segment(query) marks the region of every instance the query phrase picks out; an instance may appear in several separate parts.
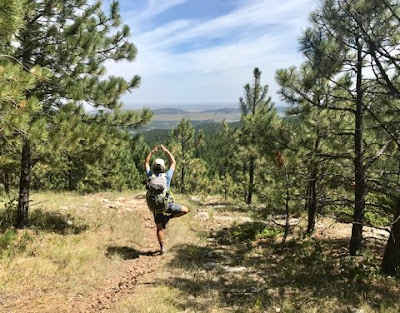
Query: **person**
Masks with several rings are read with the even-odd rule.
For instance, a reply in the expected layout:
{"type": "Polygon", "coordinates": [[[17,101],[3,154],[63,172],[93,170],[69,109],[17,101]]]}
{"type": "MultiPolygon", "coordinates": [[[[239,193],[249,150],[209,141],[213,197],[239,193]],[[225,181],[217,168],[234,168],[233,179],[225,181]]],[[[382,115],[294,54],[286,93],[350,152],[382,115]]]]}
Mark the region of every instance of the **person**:
{"type": "MultiPolygon", "coordinates": [[[[165,146],[161,144],[160,146],[156,146],[153,149],[145,159],[145,169],[147,177],[149,177],[154,174],[154,175],[159,176],[164,173],[166,174],[166,188],[169,193],[171,180],[173,176],[176,165],[175,159],[169,150],[165,146]],[[165,172],[165,162],[162,158],[157,158],[154,162],[153,168],[150,170],[150,162],[152,155],[158,151],[160,147],[168,157],[170,162],[170,168],[165,172]]],[[[166,254],[166,248],[164,242],[164,230],[166,226],[170,219],[182,216],[188,213],[189,209],[182,205],[173,202],[168,204],[168,207],[164,213],[154,213],[154,219],[156,226],[156,233],[157,237],[160,247],[160,254],[166,254]]]]}

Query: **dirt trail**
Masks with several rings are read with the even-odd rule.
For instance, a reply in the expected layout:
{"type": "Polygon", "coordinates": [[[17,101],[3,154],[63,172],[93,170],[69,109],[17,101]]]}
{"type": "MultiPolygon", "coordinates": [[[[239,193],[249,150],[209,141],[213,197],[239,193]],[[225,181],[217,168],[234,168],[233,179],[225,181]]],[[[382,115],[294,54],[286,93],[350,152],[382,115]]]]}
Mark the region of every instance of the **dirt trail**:
{"type": "Polygon", "coordinates": [[[160,263],[161,256],[158,251],[159,247],[155,239],[155,226],[152,219],[151,214],[147,209],[145,202],[140,197],[128,200],[121,198],[116,201],[111,201],[107,199],[103,199],[105,206],[111,209],[131,211],[135,211],[139,218],[144,221],[144,240],[143,245],[146,249],[141,249],[140,254],[131,259],[123,260],[119,271],[110,278],[102,289],[93,294],[84,296],[78,294],[75,298],[71,307],[71,312],[114,312],[113,308],[116,303],[134,294],[137,283],[139,278],[149,273],[155,272],[160,263]]]}

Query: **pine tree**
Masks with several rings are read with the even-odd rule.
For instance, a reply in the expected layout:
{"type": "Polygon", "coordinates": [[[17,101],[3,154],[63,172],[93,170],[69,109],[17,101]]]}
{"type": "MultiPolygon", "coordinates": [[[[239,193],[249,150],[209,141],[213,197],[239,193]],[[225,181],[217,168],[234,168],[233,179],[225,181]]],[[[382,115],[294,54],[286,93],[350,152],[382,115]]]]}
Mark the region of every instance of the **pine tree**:
{"type": "Polygon", "coordinates": [[[29,116],[40,111],[40,105],[35,97],[27,97],[26,92],[34,89],[37,83],[47,80],[48,76],[48,71],[44,70],[37,66],[30,68],[25,67],[21,62],[13,57],[9,46],[11,42],[15,41],[14,33],[18,32],[23,25],[24,1],[13,0],[9,1],[0,1],[0,119],[1,123],[0,132],[0,169],[1,177],[6,193],[10,192],[12,182],[15,178],[13,174],[18,165],[15,160],[17,151],[21,148],[16,138],[27,133],[29,126],[29,116]]]}
{"type": "Polygon", "coordinates": [[[203,138],[202,132],[196,135],[195,130],[190,120],[183,118],[180,122],[172,132],[173,137],[176,141],[177,149],[177,153],[176,157],[180,172],[179,176],[180,180],[180,189],[183,194],[188,190],[187,185],[187,176],[191,176],[191,180],[195,176],[201,176],[203,170],[198,169],[196,170],[196,162],[199,166],[199,163],[194,160],[194,154],[197,147],[202,144],[203,138]]]}
{"type": "Polygon", "coordinates": [[[0,42],[8,41],[8,40],[12,39],[12,35],[23,25],[23,12],[24,0],[0,0],[0,42]]]}
{"type": "Polygon", "coordinates": [[[351,149],[344,138],[334,135],[342,133],[351,120],[341,113],[327,109],[322,109],[334,105],[331,98],[326,95],[335,91],[330,90],[329,80],[323,77],[318,77],[307,62],[298,70],[291,68],[277,71],[276,78],[281,87],[280,93],[284,99],[295,106],[288,111],[289,115],[297,119],[300,137],[287,140],[287,144],[292,150],[296,150],[297,157],[303,159],[305,166],[299,165],[304,171],[303,176],[298,178],[307,186],[305,190],[305,207],[308,214],[307,234],[311,234],[314,230],[316,214],[322,211],[324,206],[346,199],[335,199],[332,195],[328,195],[327,185],[332,186],[334,181],[338,189],[337,181],[346,186],[351,178],[340,168],[347,168],[351,154],[351,149]],[[338,174],[343,174],[339,181],[338,174]],[[340,166],[335,165],[339,161],[340,166]]]}
{"type": "MultiPolygon", "coordinates": [[[[354,255],[362,248],[362,234],[366,202],[367,189],[366,180],[365,141],[365,113],[364,107],[369,99],[365,92],[367,84],[364,65],[367,58],[365,51],[365,44],[360,37],[361,30],[342,9],[343,2],[338,0],[328,0],[323,2],[323,6],[312,14],[311,19],[313,27],[307,30],[301,40],[302,50],[311,63],[311,66],[317,74],[327,79],[331,82],[333,92],[328,93],[332,100],[330,105],[325,107],[330,109],[350,113],[354,118],[354,159],[353,158],[355,178],[354,209],[352,236],[350,242],[350,254],[354,255]]],[[[351,6],[355,9],[363,9],[362,4],[356,1],[351,6]]],[[[366,13],[363,18],[367,19],[371,16],[366,13]]]]}
{"type": "MultiPolygon", "coordinates": [[[[392,72],[385,67],[392,63],[394,67],[393,58],[387,55],[381,58],[376,58],[373,53],[377,53],[376,46],[380,47],[380,53],[385,54],[383,46],[388,47],[392,43],[389,33],[393,35],[397,29],[394,25],[395,15],[392,11],[393,7],[386,2],[366,1],[327,0],[311,16],[312,27],[308,28],[301,40],[301,47],[312,73],[311,80],[306,77],[302,78],[306,86],[321,79],[326,79],[327,85],[322,92],[325,98],[323,104],[317,102],[310,98],[306,99],[316,107],[334,112],[339,112],[354,122],[351,133],[349,127],[340,131],[337,138],[351,135],[354,139],[353,151],[354,175],[354,209],[352,237],[350,243],[350,254],[354,255],[362,248],[362,232],[367,205],[366,199],[369,188],[368,184],[373,176],[373,170],[376,163],[389,148],[392,142],[397,140],[393,131],[393,127],[385,123],[384,115],[378,116],[377,112],[386,112],[395,109],[394,102],[388,101],[388,94],[382,93],[382,87],[386,88],[391,95],[395,95],[396,77],[396,68],[392,72]],[[385,130],[386,136],[369,130],[376,128],[376,123],[385,130]],[[369,73],[369,68],[374,68],[375,80],[369,73]],[[386,105],[382,98],[391,103],[386,105]],[[384,104],[381,111],[379,103],[384,104]],[[384,27],[382,21],[389,24],[384,27]],[[385,63],[384,70],[380,67],[385,63]]],[[[304,92],[298,89],[294,92],[304,97],[304,92]]]]}
{"type": "Polygon", "coordinates": [[[242,149],[241,157],[243,161],[243,173],[245,177],[248,177],[244,196],[246,204],[251,204],[255,187],[255,180],[257,165],[257,163],[260,159],[260,153],[258,152],[257,143],[260,140],[268,140],[268,133],[270,132],[271,124],[276,115],[276,111],[270,97],[267,97],[268,89],[268,85],[262,86],[261,83],[261,71],[256,67],[253,72],[254,79],[252,84],[246,84],[244,87],[244,97],[239,99],[241,111],[241,122],[242,126],[241,130],[240,139],[242,149]],[[261,138],[257,138],[257,129],[263,129],[263,135],[261,138]]]}
{"type": "MultiPolygon", "coordinates": [[[[48,124],[58,113],[61,107],[71,103],[77,107],[85,103],[113,110],[121,107],[120,96],[138,86],[141,78],[134,76],[129,82],[120,77],[105,77],[105,61],[110,60],[117,61],[124,60],[133,61],[136,55],[136,47],[128,41],[130,35],[129,27],[125,25],[121,26],[121,18],[119,14],[119,5],[117,1],[111,2],[111,9],[108,15],[101,10],[102,2],[92,4],[84,0],[53,1],[43,0],[27,0],[24,6],[25,10],[24,21],[25,27],[15,33],[15,40],[6,47],[15,59],[29,69],[39,66],[46,69],[51,75],[51,79],[37,83],[34,89],[26,91],[25,96],[29,98],[36,98],[42,107],[37,114],[31,114],[29,121],[29,129],[27,133],[22,135],[22,142],[20,187],[16,226],[20,228],[28,225],[29,198],[31,179],[31,169],[35,164],[36,160],[35,155],[38,147],[43,143],[48,124]]],[[[135,114],[131,114],[132,120],[126,124],[140,124],[147,121],[151,115],[148,110],[135,114]]],[[[105,120],[100,116],[99,121],[105,120]]]]}

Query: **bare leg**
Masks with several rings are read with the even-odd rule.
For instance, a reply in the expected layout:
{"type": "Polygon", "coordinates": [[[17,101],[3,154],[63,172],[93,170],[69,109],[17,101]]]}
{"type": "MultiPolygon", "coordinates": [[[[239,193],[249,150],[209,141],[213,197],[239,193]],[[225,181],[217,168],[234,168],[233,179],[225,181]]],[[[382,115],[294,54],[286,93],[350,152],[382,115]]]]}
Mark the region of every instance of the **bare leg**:
{"type": "Polygon", "coordinates": [[[182,208],[181,212],[177,213],[178,214],[173,214],[173,218],[179,217],[185,215],[189,212],[189,209],[187,207],[183,206],[182,207],[182,208]]]}
{"type": "Polygon", "coordinates": [[[156,230],[157,238],[161,248],[162,248],[164,235],[163,232],[163,228],[161,222],[160,224],[156,224],[156,230]]]}

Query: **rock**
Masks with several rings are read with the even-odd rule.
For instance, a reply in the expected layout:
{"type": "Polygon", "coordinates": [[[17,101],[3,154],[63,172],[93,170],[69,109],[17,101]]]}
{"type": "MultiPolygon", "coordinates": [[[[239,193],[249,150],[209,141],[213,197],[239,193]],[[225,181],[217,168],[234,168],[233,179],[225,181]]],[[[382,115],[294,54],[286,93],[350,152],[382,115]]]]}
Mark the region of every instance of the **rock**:
{"type": "Polygon", "coordinates": [[[349,312],[354,313],[364,313],[366,312],[362,309],[352,307],[348,309],[351,311],[349,312]]]}
{"type": "Polygon", "coordinates": [[[190,199],[191,201],[200,202],[200,198],[196,196],[190,196],[190,199]]]}
{"type": "Polygon", "coordinates": [[[210,219],[209,218],[209,214],[206,212],[199,212],[197,215],[198,218],[204,220],[210,219]]]}
{"type": "Polygon", "coordinates": [[[220,264],[213,262],[208,262],[204,264],[204,268],[207,269],[214,269],[220,266],[220,264]]]}
{"type": "Polygon", "coordinates": [[[226,272],[231,273],[235,273],[242,272],[247,270],[247,268],[242,266],[243,267],[236,267],[224,266],[223,268],[226,272]]]}
{"type": "Polygon", "coordinates": [[[225,208],[226,208],[226,205],[215,205],[211,207],[212,209],[225,208]]]}
{"type": "Polygon", "coordinates": [[[228,299],[230,299],[232,297],[231,293],[227,292],[229,293],[226,293],[225,297],[228,299]]]}

